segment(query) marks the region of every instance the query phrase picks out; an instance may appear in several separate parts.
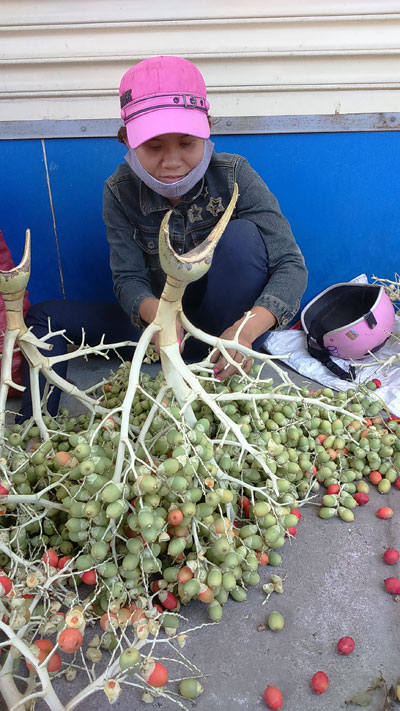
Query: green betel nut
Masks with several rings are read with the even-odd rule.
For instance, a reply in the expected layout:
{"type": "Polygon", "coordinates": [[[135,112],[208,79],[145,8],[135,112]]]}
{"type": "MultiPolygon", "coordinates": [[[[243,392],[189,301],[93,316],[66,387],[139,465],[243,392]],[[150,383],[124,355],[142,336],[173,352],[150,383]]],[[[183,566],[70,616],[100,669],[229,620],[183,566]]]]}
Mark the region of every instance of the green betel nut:
{"type": "Polygon", "coordinates": [[[285,622],[284,624],[284,619],[282,615],[278,612],[277,611],[273,611],[268,617],[267,624],[268,622],[268,627],[273,631],[279,631],[283,629],[285,622]]]}
{"type": "Polygon", "coordinates": [[[203,691],[203,687],[197,679],[189,678],[181,681],[179,687],[179,692],[182,697],[188,699],[193,699],[199,696],[203,691]]]}

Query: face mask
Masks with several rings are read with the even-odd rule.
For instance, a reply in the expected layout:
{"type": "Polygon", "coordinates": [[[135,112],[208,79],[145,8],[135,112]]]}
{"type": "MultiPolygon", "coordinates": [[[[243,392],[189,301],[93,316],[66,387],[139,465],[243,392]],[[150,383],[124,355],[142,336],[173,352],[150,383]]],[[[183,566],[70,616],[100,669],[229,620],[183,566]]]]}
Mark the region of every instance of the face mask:
{"type": "Polygon", "coordinates": [[[203,177],[209,165],[214,147],[214,143],[209,139],[204,141],[204,149],[203,156],[198,165],[183,178],[177,182],[168,184],[160,181],[149,174],[142,165],[138,158],[135,150],[130,148],[128,152],[125,156],[125,160],[137,176],[151,189],[164,197],[171,199],[179,198],[193,188],[196,183],[203,177]]]}

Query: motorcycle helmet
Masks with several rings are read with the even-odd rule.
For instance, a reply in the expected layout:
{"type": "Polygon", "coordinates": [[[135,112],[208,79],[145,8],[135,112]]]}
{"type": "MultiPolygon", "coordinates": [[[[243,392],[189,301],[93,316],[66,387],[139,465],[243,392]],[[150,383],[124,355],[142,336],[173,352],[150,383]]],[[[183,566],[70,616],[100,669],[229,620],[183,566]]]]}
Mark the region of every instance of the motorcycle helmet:
{"type": "Polygon", "coordinates": [[[353,375],[352,368],[348,373],[332,362],[331,357],[354,361],[362,359],[382,346],[390,336],[395,322],[395,313],[393,305],[383,287],[378,285],[346,282],[336,284],[326,289],[309,302],[301,313],[301,323],[306,334],[309,353],[325,364],[333,372],[341,378],[352,379],[353,375]]]}

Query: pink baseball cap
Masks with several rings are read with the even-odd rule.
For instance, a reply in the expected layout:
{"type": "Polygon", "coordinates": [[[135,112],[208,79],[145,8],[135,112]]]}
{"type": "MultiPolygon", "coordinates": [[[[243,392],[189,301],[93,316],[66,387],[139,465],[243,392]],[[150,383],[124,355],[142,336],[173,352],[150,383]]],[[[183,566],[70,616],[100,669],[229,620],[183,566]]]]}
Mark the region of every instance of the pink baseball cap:
{"type": "Polygon", "coordinates": [[[181,57],[167,56],[159,56],[143,60],[127,71],[122,78],[120,85],[121,116],[126,125],[128,141],[131,148],[136,148],[144,142],[156,136],[168,133],[180,133],[208,139],[210,135],[208,116],[209,104],[207,100],[205,83],[201,73],[193,63],[181,57]]]}

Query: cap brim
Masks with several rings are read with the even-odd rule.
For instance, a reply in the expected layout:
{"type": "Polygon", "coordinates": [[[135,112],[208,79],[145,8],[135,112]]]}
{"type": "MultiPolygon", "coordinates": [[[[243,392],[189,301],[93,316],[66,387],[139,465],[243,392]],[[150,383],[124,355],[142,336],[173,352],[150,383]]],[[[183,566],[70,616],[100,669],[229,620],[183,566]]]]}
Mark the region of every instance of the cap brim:
{"type": "Polygon", "coordinates": [[[210,135],[210,129],[207,115],[200,111],[183,108],[172,108],[149,112],[142,116],[137,117],[126,125],[128,142],[130,147],[135,149],[143,143],[159,135],[171,133],[178,133],[208,139],[210,135]]]}

